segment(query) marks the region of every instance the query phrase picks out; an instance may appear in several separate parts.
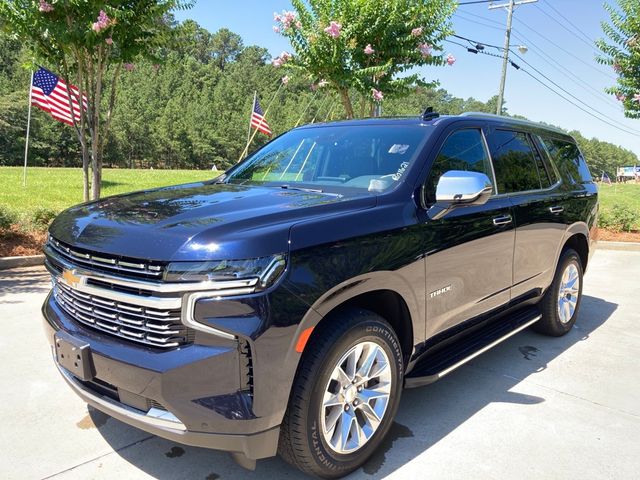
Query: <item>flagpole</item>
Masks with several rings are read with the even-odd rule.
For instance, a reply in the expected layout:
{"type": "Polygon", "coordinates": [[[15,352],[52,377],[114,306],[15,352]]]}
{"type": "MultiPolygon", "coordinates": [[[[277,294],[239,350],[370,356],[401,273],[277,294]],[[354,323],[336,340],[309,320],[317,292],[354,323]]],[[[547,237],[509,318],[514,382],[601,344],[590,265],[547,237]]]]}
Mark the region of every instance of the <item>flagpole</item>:
{"type": "Polygon", "coordinates": [[[253,102],[251,108],[249,121],[247,139],[247,143],[248,145],[251,135],[251,125],[252,119],[257,97],[257,90],[255,90],[254,93],[254,97],[253,102]]]}
{"type": "MultiPolygon", "coordinates": [[[[264,112],[263,117],[266,122],[266,117],[268,112],[284,83],[280,82],[280,84],[273,96],[264,112]]],[[[247,152],[250,145],[258,131],[258,129],[255,129],[240,156],[237,163],[240,162],[247,152]]]]}
{"type": "Polygon", "coordinates": [[[293,128],[296,128],[300,123],[311,105],[315,100],[316,95],[318,90],[317,90],[313,93],[312,97],[310,101],[305,108],[297,121],[293,128]]]}
{"type": "Polygon", "coordinates": [[[24,159],[23,176],[23,187],[26,187],[27,164],[28,156],[28,150],[30,129],[31,109],[32,97],[33,77],[34,73],[32,70],[31,75],[29,91],[28,112],[28,117],[26,134],[25,149],[24,159]]]}

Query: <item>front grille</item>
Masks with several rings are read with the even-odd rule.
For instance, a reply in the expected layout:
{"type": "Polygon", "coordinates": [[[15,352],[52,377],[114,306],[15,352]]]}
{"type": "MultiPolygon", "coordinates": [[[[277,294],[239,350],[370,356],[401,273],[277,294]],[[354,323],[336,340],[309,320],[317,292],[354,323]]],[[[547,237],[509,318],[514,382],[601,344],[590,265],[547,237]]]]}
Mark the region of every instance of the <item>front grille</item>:
{"type": "Polygon", "coordinates": [[[114,300],[74,289],[55,278],[54,283],[54,297],[59,306],[76,321],[93,328],[131,341],[156,347],[169,348],[180,346],[192,341],[192,332],[181,321],[181,309],[175,309],[171,310],[146,307],[114,300]]]}
{"type": "Polygon", "coordinates": [[[118,274],[125,277],[152,279],[160,280],[164,274],[165,266],[157,262],[151,262],[103,254],[98,254],[73,247],[73,248],[51,237],[50,238],[47,245],[55,252],[68,261],[83,267],[90,267],[95,270],[118,274]]]}

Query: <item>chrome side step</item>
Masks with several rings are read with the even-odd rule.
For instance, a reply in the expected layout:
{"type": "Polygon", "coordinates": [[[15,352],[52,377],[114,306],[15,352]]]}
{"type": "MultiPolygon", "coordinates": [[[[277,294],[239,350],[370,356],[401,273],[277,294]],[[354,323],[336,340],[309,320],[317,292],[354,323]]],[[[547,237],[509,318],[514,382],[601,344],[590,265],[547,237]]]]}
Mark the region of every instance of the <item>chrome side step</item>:
{"type": "Polygon", "coordinates": [[[528,315],[514,319],[515,326],[506,330],[502,328],[484,338],[476,333],[470,335],[471,342],[466,338],[454,343],[446,348],[444,352],[426,356],[418,364],[405,380],[405,388],[413,388],[433,383],[463,365],[533,324],[541,319],[542,315],[536,312],[535,316],[528,315]],[[469,342],[473,345],[470,349],[469,342]],[[465,354],[459,354],[461,350],[465,354]]]}

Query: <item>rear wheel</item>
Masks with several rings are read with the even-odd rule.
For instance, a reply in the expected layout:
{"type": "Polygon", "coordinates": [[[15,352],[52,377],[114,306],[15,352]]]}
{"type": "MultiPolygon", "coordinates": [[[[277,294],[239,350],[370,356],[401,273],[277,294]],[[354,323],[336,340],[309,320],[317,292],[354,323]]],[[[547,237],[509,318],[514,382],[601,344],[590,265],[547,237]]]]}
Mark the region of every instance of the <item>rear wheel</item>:
{"type": "Polygon", "coordinates": [[[281,430],[279,453],[285,460],[307,473],[325,478],[339,478],[362,466],[379,445],[389,429],[399,404],[403,375],[403,358],[399,342],[393,330],[386,321],[374,313],[363,310],[352,310],[344,313],[312,337],[306,348],[291,394],[288,408],[281,430]]]}
{"type": "Polygon", "coordinates": [[[542,308],[542,319],[533,326],[534,330],[550,336],[560,336],[566,334],[573,326],[577,317],[582,295],[583,270],[580,258],[575,250],[566,249],[561,256],[552,285],[549,288],[541,304],[542,308]]]}

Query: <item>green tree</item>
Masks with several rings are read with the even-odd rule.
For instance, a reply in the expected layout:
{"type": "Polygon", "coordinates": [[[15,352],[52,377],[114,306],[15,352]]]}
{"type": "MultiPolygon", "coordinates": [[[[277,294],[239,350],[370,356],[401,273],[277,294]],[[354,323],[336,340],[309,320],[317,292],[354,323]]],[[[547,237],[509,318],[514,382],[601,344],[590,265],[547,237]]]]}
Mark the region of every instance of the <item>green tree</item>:
{"type": "Polygon", "coordinates": [[[234,60],[243,48],[242,38],[237,34],[232,32],[226,28],[222,28],[212,35],[210,44],[211,46],[213,56],[218,67],[223,70],[228,63],[234,60]]]}
{"type": "Polygon", "coordinates": [[[300,72],[315,84],[324,85],[338,93],[348,118],[354,117],[353,100],[349,92],[358,91],[360,102],[360,115],[364,115],[366,107],[381,101],[386,96],[397,96],[406,94],[417,85],[429,85],[417,74],[401,75],[417,66],[451,64],[456,60],[450,55],[447,60],[441,54],[442,48],[439,44],[452,32],[449,20],[455,9],[455,2],[451,0],[379,0],[375,1],[353,0],[291,0],[296,12],[285,12],[274,17],[276,24],[273,28],[290,40],[295,56],[285,52],[273,61],[276,66],[284,65],[300,72]]]}
{"type": "Polygon", "coordinates": [[[607,89],[608,93],[614,94],[619,101],[624,105],[625,115],[631,118],[640,118],[640,2],[636,0],[617,0],[618,9],[610,4],[603,5],[610,15],[610,23],[602,22],[602,29],[609,40],[601,39],[597,41],[597,46],[604,54],[597,59],[600,63],[612,66],[618,77],[616,85],[607,89]]]}
{"type": "Polygon", "coordinates": [[[86,109],[82,109],[80,120],[72,119],[82,151],[84,182],[84,198],[88,201],[90,186],[92,199],[100,198],[103,149],[111,121],[116,98],[117,82],[123,65],[129,69],[133,68],[133,62],[144,56],[152,56],[166,37],[169,27],[163,19],[172,9],[188,6],[179,0],[146,0],[133,2],[126,0],[61,0],[49,2],[42,0],[0,0],[0,25],[25,44],[35,61],[43,63],[61,73],[66,82],[75,84],[79,90],[77,101],[86,97],[86,109]],[[92,179],[88,178],[91,165],[92,179]],[[103,110],[103,97],[107,108],[103,110]],[[105,78],[108,71],[111,78],[105,78]]]}

